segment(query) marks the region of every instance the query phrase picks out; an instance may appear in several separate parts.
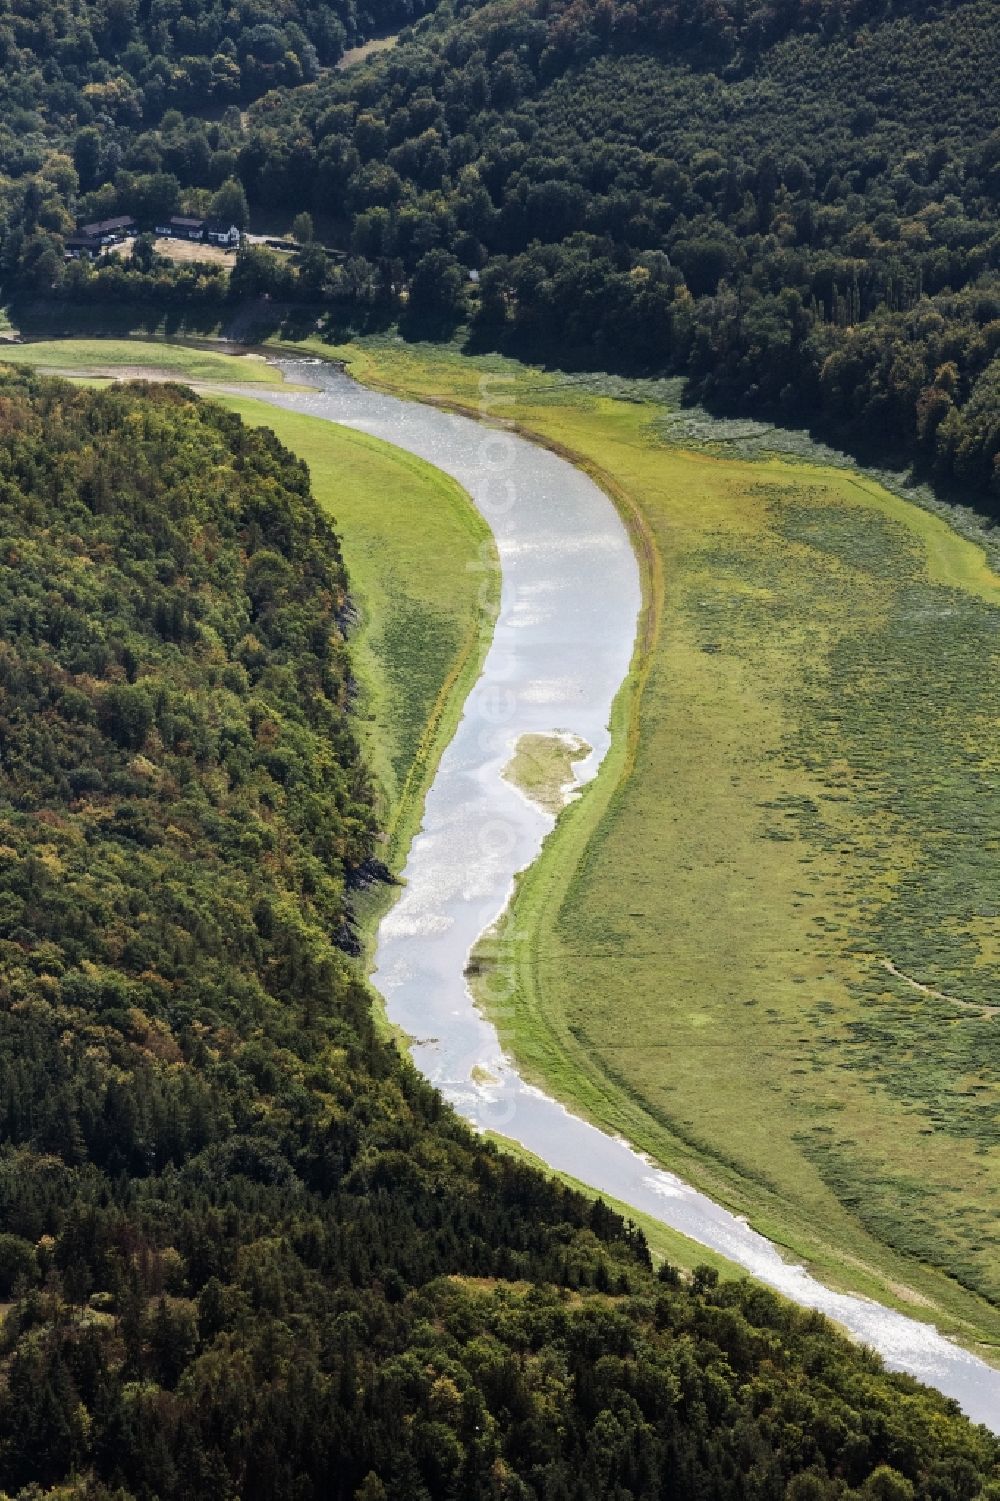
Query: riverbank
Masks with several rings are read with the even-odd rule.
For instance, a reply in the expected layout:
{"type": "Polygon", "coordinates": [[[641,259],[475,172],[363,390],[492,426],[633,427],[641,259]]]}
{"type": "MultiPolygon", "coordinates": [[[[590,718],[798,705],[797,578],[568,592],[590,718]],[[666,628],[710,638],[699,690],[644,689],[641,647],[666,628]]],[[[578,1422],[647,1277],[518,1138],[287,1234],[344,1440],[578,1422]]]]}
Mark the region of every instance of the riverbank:
{"type": "Polygon", "coordinates": [[[238,355],[153,339],[96,337],[42,340],[26,343],[0,343],[0,361],[69,377],[100,376],[113,372],[120,378],[133,375],[138,379],[147,370],[188,383],[231,383],[236,379],[242,384],[278,387],[284,384],[281,373],[260,354],[248,353],[238,355]]]}
{"type": "MultiPolygon", "coordinates": [[[[252,425],[268,426],[309,467],[313,494],[331,516],[341,538],[355,614],[349,640],[359,696],[354,710],[366,757],[378,787],[385,841],[383,863],[389,876],[398,878],[422,817],[425,798],[443,752],[451,740],[490,643],[499,603],[500,573],[491,533],[464,490],[442,471],[403,450],[360,432],[250,398],[229,395],[216,398],[252,425]]],[[[378,925],[397,899],[399,887],[381,879],[355,895],[353,911],[367,971],[371,969],[378,925]]],[[[375,990],[376,1008],[386,1025],[383,999],[375,990]]]]}
{"type": "MultiPolygon", "coordinates": [[[[328,421],[221,389],[232,382],[232,356],[150,341],[128,341],[120,351],[114,341],[90,340],[31,345],[33,366],[95,383],[141,369],[151,376],[188,378],[251,424],[271,426],[282,442],[309,465],[314,494],[331,516],[341,537],[352,593],[351,651],[359,689],[356,721],[383,799],[384,822],[393,830],[383,858],[390,872],[398,874],[421,819],[426,792],[480,670],[497,612],[500,581],[493,536],[463,490],[438,469],[399,448],[328,421]],[[417,674],[411,671],[414,642],[424,643],[417,674]],[[431,629],[413,631],[422,616],[431,629]]],[[[686,1271],[707,1263],[729,1276],[741,1275],[734,1264],[651,1217],[632,1210],[648,1232],[652,1250],[686,1271]]],[[[397,899],[400,887],[377,882],[355,900],[358,931],[370,967],[378,923],[397,899]]],[[[280,370],[265,366],[274,389],[302,391],[301,384],[284,381],[280,370]]],[[[574,1186],[592,1192],[570,1175],[556,1174],[574,1186]]],[[[380,1015],[384,1001],[375,993],[380,1015]]]]}
{"type": "MultiPolygon", "coordinates": [[[[710,1188],[722,1201],[751,1214],[755,1224],[771,1233],[779,1243],[806,1257],[835,1285],[857,1287],[920,1317],[933,1318],[940,1326],[956,1330],[972,1343],[988,1326],[989,1308],[983,1317],[981,1301],[940,1279],[935,1283],[935,1272],[907,1257],[881,1257],[877,1241],[867,1262],[854,1250],[858,1245],[866,1254],[874,1238],[857,1237],[852,1245],[817,1241],[816,1222],[806,1215],[797,1223],[792,1202],[772,1185],[748,1177],[739,1162],[733,1165],[677,1132],[672,1139],[666,1131],[661,1136],[662,1148],[653,1153],[692,1180],[710,1188]]],[[[689,468],[664,465],[662,446],[649,439],[647,410],[639,403],[567,390],[556,381],[544,379],[539,372],[520,373],[517,367],[503,367],[486,373],[509,376],[515,384],[517,418],[528,428],[533,421],[546,429],[549,445],[572,453],[574,439],[582,452],[589,445],[589,466],[599,470],[598,453],[625,480],[620,489],[642,494],[642,483],[650,484],[650,467],[668,492],[673,485],[698,501],[706,535],[713,536],[724,513],[736,504],[748,504],[740,487],[712,497],[713,482],[706,481],[706,475],[719,473],[713,461],[690,455],[677,455],[678,461],[689,468]],[[689,475],[706,482],[708,489],[683,485],[689,475]]],[[[635,1103],[625,1093],[615,1099],[615,1081],[597,1071],[593,1078],[571,1058],[566,1083],[579,1092],[575,1103],[585,1105],[592,1117],[611,1121],[612,1110],[633,1121],[637,1129],[625,1127],[630,1138],[646,1145],[638,1131],[649,1127],[648,1112],[631,1112],[635,1103]],[[588,1088],[594,1092],[589,1103],[585,1098],[588,1088]]],[[[584,878],[596,867],[589,843],[627,800],[609,778],[617,764],[610,760],[601,779],[563,820],[558,837],[550,841],[537,873],[550,866],[553,851],[560,849],[572,819],[597,810],[597,792],[606,787],[609,792],[603,817],[597,818],[584,845],[584,856],[580,869],[584,878]]],[[[631,755],[632,782],[648,771],[648,741],[645,746],[636,714],[625,713],[623,697],[616,707],[616,721],[623,730],[615,739],[631,755]]],[[[636,692],[639,668],[652,669],[665,634],[662,610],[656,630],[652,630],[648,605],[642,640],[646,645],[633,669],[633,677],[626,691],[636,692]]],[[[436,382],[446,388],[438,398],[462,406],[447,390],[440,365],[421,369],[420,362],[393,358],[391,373],[397,383],[402,375],[423,380],[428,388],[436,382]]],[[[648,537],[652,543],[651,566],[665,551],[663,539],[656,534],[654,504],[647,498],[638,509],[638,519],[648,523],[648,537]]],[[[462,364],[454,371],[454,384],[461,394],[470,394],[484,373],[482,363],[462,364]]],[[[518,1020],[513,1042],[519,1056],[524,1056],[534,1040],[529,1030],[518,1020]]],[[[682,516],[668,513],[667,540],[678,531],[682,516]]],[[[645,837],[656,828],[656,810],[645,809],[645,837]]],[[[628,1015],[620,1009],[611,1012],[611,1019],[621,1029],[628,1015]]],[[[942,528],[941,546],[946,556],[951,545],[947,528],[942,528]]],[[[633,892],[625,886],[620,894],[611,893],[612,900],[629,900],[633,892]]],[[[742,580],[738,593],[742,605],[752,596],[742,580]]],[[[563,874],[572,877],[574,862],[563,860],[563,874]]],[[[553,919],[547,918],[540,935],[551,934],[553,919]]],[[[547,995],[553,991],[550,973],[544,976],[547,995]]],[[[719,657],[719,651],[701,651],[709,659],[719,657]]],[[[963,554],[963,573],[968,573],[969,556],[963,554]]],[[[760,476],[763,466],[753,465],[752,477],[760,476]]],[[[600,1001],[605,994],[602,981],[595,1000],[600,1001]]],[[[568,959],[577,963],[582,956],[569,954],[568,959]]],[[[761,531],[748,533],[759,542],[761,531]]],[[[587,984],[595,991],[593,972],[587,984]]],[[[594,955],[583,955],[589,966],[594,955]]],[[[636,855],[644,856],[641,842],[636,855]]],[[[520,986],[516,1004],[521,1008],[520,986]]],[[[700,588],[705,582],[705,577],[697,579],[700,588]]],[[[647,582],[647,602],[652,594],[647,582]]],[[[649,954],[632,956],[649,959],[649,954]]]]}
{"type": "MultiPolygon", "coordinates": [[[[480,950],[481,965],[516,963],[518,986],[507,1038],[528,1075],[736,1209],[833,1285],[856,1289],[938,1323],[970,1343],[995,1347],[1000,1336],[997,1309],[943,1269],[967,1276],[970,1253],[989,1277],[998,1253],[989,1218],[999,1190],[978,1141],[929,1122],[920,1091],[937,1087],[950,1066],[959,1109],[970,1102],[960,1048],[974,1051],[977,1038],[954,1033],[953,1015],[920,1013],[868,963],[854,925],[867,915],[846,905],[869,889],[886,896],[916,868],[911,836],[879,805],[851,828],[848,788],[814,785],[807,770],[777,765],[793,723],[788,701],[809,686],[794,673],[836,642],[854,590],[865,629],[888,629],[882,606],[896,558],[900,594],[926,585],[973,600],[972,627],[995,588],[982,551],[933,516],[846,471],[778,460],[732,463],[658,444],[650,430],[655,404],[609,398],[512,364],[387,347],[336,350],[364,381],[465,409],[483,373],[507,378],[519,426],[616,481],[605,488],[642,525],[647,617],[632,674],[616,706],[613,748],[597,785],[568,814],[517,892],[517,954],[480,950]],[[792,618],[768,615],[790,564],[803,572],[792,618]],[[777,503],[803,523],[837,535],[793,537],[773,528],[769,510],[777,503]],[[685,597],[664,624],[662,564],[676,585],[683,569],[685,597]],[[679,627],[712,610],[709,638],[680,641],[679,627]],[[740,548],[725,560],[724,598],[708,605],[724,544],[740,548]],[[940,1192],[946,1208],[940,1227],[930,1227],[920,1204],[940,1192]],[[741,616],[746,623],[735,663],[720,646],[741,616]],[[814,803],[827,817],[821,835],[799,825],[814,803]],[[645,727],[636,710],[650,672],[656,675],[645,727]],[[669,986],[680,965],[691,1000],[672,1001],[669,986]],[[932,1051],[898,1060],[892,1049],[921,1039],[932,1051]],[[752,577],[753,559],[766,539],[765,567],[779,577],[752,577]],[[871,528],[871,549],[861,560],[844,556],[871,528]],[[877,1005],[882,1057],[865,1033],[877,1005]],[[877,833],[884,882],[873,882],[872,848],[877,833]],[[821,578],[828,602],[812,629],[821,578]],[[622,1033],[635,1037],[634,1053],[623,1057],[622,1033]]],[[[938,846],[936,868],[981,883],[974,838],[938,846]]],[[[889,728],[877,718],[852,754],[863,767],[878,758],[889,728]]],[[[895,911],[896,927],[908,945],[933,926],[918,909],[895,911]]],[[[966,736],[988,748],[990,704],[979,702],[966,723],[966,736]]],[[[953,680],[946,629],[918,645],[953,680]]],[[[920,729],[922,698],[894,722],[905,743],[920,729]]],[[[921,790],[952,780],[931,758],[921,790]]],[[[954,697],[953,713],[975,687],[965,677],[954,697]]],[[[962,807],[944,813],[961,825],[962,807]]]]}
{"type": "MultiPolygon", "coordinates": [[[[397,874],[420,820],[424,798],[443,749],[451,739],[468,692],[478,676],[491,637],[499,600],[499,568],[490,531],[462,488],[440,470],[413,455],[369,435],[247,397],[226,395],[216,398],[252,425],[270,427],[287,447],[308,464],[314,496],[331,517],[341,537],[355,615],[350,637],[352,662],[359,689],[356,717],[367,758],[380,790],[382,823],[387,835],[385,865],[397,874]]],[[[369,931],[375,918],[365,903],[364,928],[369,931]]]]}

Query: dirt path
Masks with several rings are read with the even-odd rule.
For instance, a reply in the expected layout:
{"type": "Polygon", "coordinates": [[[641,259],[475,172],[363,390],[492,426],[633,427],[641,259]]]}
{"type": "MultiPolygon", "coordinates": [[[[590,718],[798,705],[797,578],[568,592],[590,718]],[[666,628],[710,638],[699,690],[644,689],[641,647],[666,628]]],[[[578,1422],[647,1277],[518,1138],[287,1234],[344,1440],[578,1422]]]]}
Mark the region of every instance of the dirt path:
{"type": "Polygon", "coordinates": [[[893,976],[901,980],[917,991],[928,996],[960,1007],[978,1012],[985,1018],[991,1018],[1000,1012],[1000,1005],[992,1005],[970,1001],[950,995],[928,986],[903,973],[888,959],[881,959],[881,966],[893,976]]]}

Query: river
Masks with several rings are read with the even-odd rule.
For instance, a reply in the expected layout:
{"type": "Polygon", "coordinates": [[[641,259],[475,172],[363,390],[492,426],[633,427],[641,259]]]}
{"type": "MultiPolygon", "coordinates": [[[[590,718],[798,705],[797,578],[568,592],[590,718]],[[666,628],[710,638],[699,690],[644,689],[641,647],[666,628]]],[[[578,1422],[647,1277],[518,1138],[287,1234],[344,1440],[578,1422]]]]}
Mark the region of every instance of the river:
{"type": "MultiPolygon", "coordinates": [[[[405,886],[379,930],[374,977],[392,1019],[413,1039],[412,1054],[418,1066],[466,1120],[516,1140],[551,1166],[709,1246],[800,1305],[821,1311],[878,1352],[891,1369],[905,1371],[956,1399],[969,1416],[1000,1433],[1000,1372],[923,1323],[867,1299],[829,1290],[733,1214],[522,1080],[469,994],[464,975],[470,949],[511,898],[514,875],[533,861],[553,821],[500,776],[522,734],[569,731],[593,749],[574,769],[580,782],[593,776],[608,748],[611,703],[629,668],[641,600],[638,568],[623,524],[610,500],[589,478],[562,459],[499,427],[372,392],[323,362],[280,361],[289,379],[318,388],[312,392],[251,390],[253,397],[369,432],[437,465],[464,486],[494,533],[502,571],[501,611],[481,677],[469,696],[459,729],[443,756],[404,870],[405,886]]],[[[483,414],[494,421],[510,416],[499,377],[483,389],[483,414]]]]}

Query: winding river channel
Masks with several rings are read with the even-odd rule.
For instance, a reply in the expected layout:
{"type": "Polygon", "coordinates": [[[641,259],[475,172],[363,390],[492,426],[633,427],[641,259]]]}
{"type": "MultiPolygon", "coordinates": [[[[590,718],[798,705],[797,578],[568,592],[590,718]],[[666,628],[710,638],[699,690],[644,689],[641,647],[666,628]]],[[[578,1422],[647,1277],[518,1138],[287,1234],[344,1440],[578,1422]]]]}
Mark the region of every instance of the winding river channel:
{"type": "Polygon", "coordinates": [[[427,797],[422,830],[411,846],[400,899],[380,925],[374,980],[386,1001],[390,1018],[414,1038],[413,1059],[459,1112],[476,1126],[513,1138],[550,1165],[684,1233],[798,1303],[821,1311],[880,1353],[889,1367],[911,1374],[956,1399],[970,1416],[1000,1433],[1000,1373],[929,1326],[867,1299],[831,1291],[733,1214],[522,1080],[470,996],[464,974],[471,947],[510,900],[514,875],[534,860],[553,821],[500,775],[524,733],[570,732],[593,749],[576,767],[578,781],[593,777],[608,747],[611,703],[629,668],[641,600],[638,568],[624,527],[608,496],[571,464],[502,428],[510,415],[501,380],[483,390],[483,414],[493,425],[368,391],[327,364],[289,360],[281,363],[290,380],[317,388],[312,392],[253,389],[256,398],[372,433],[439,466],[466,489],[494,533],[502,571],[501,609],[489,655],[427,797]]]}

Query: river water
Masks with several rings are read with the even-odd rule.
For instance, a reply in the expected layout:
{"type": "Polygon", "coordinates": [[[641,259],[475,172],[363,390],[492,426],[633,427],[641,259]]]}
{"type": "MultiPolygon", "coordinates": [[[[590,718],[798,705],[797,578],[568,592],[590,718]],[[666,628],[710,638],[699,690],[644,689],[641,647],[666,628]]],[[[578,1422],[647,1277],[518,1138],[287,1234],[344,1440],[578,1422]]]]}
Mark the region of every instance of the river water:
{"type": "Polygon", "coordinates": [[[253,397],[369,432],[433,463],[465,487],[494,533],[502,571],[501,612],[484,668],[428,794],[422,828],[410,849],[400,898],[379,927],[374,979],[392,1019],[413,1039],[412,1054],[418,1066],[468,1121],[518,1141],[549,1165],[657,1219],[721,1254],[800,1305],[820,1310],[877,1351],[891,1369],[905,1371],[956,1399],[969,1416],[1000,1433],[1000,1372],[960,1348],[930,1326],[866,1299],[831,1291],[738,1218],[631,1148],[578,1117],[519,1077],[494,1028],[475,1008],[464,977],[469,950],[510,900],[514,875],[533,861],[553,821],[500,776],[521,734],[569,731],[593,749],[574,769],[581,783],[594,775],[608,747],[611,703],[629,668],[641,599],[638,569],[625,529],[611,501],[588,477],[560,458],[495,425],[512,416],[501,377],[483,385],[483,423],[369,391],[323,362],[281,361],[288,379],[317,387],[314,392],[252,391],[253,397]]]}

